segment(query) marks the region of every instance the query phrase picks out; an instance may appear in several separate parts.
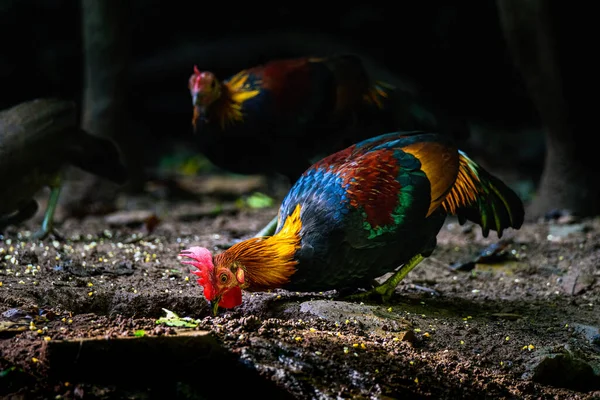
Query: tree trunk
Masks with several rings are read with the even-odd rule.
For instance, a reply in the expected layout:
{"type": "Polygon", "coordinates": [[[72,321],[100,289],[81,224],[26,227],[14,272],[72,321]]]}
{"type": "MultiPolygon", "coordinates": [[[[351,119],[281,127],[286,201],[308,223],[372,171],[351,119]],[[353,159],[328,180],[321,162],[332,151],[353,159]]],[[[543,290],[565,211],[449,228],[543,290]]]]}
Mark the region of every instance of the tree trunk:
{"type": "Polygon", "coordinates": [[[135,143],[135,139],[128,128],[128,104],[130,49],[129,12],[130,3],[126,0],[82,0],[82,21],[84,56],[84,86],[82,127],[90,133],[109,138],[116,142],[120,149],[129,173],[129,190],[138,191],[143,189],[144,180],[142,163],[138,161],[143,153],[135,143]]]}
{"type": "Polygon", "coordinates": [[[536,196],[528,208],[526,215],[528,219],[535,219],[554,209],[567,210],[579,216],[590,216],[600,214],[600,195],[599,182],[593,165],[595,161],[594,150],[589,138],[585,136],[583,123],[573,118],[576,111],[574,103],[581,94],[566,90],[568,84],[572,85],[575,79],[569,68],[564,68],[572,62],[571,55],[567,56],[568,48],[576,45],[570,39],[575,35],[557,29],[559,20],[566,17],[562,12],[553,12],[552,6],[569,7],[547,0],[497,0],[500,19],[509,50],[518,69],[521,73],[534,103],[537,108],[546,140],[546,154],[544,168],[536,196]]]}

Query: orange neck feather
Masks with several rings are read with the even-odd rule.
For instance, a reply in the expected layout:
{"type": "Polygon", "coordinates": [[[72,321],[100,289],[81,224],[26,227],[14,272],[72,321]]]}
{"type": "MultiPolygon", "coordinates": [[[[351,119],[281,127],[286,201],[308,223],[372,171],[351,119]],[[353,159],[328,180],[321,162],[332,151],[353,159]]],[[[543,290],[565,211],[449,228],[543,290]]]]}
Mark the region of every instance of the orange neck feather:
{"type": "Polygon", "coordinates": [[[216,100],[214,106],[215,114],[222,129],[224,129],[230,124],[244,121],[243,120],[242,105],[245,101],[259,95],[259,90],[252,90],[247,87],[246,83],[249,77],[246,71],[242,71],[231,78],[228,82],[223,84],[220,98],[216,100]]]}
{"type": "Polygon", "coordinates": [[[215,265],[224,265],[240,267],[244,270],[245,281],[242,288],[248,291],[262,291],[279,288],[289,282],[291,276],[295,273],[298,261],[293,258],[300,247],[300,232],[302,225],[300,217],[301,206],[297,205],[293,213],[287,217],[282,229],[274,236],[262,238],[252,238],[236,244],[226,251],[215,256],[215,265]]]}

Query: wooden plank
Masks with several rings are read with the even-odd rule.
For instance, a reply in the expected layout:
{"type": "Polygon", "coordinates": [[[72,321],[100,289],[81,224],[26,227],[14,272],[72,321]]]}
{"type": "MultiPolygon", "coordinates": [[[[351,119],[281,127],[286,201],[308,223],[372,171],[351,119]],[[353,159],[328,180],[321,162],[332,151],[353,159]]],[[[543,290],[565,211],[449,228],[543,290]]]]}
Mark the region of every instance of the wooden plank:
{"type": "Polygon", "coordinates": [[[130,337],[98,337],[61,340],[52,340],[44,344],[42,355],[43,361],[47,364],[49,377],[61,381],[77,382],[151,388],[162,396],[172,397],[181,390],[181,383],[185,384],[187,389],[199,393],[202,399],[207,395],[220,396],[224,391],[231,396],[246,396],[250,387],[255,392],[281,399],[292,398],[288,392],[261,376],[252,366],[241,363],[238,357],[224,349],[211,332],[179,329],[176,335],[130,337]]]}
{"type": "Polygon", "coordinates": [[[179,330],[176,335],[172,335],[108,338],[103,336],[99,337],[70,339],[66,340],[53,340],[46,343],[43,350],[44,359],[49,368],[49,374],[58,379],[76,381],[86,381],[118,383],[122,381],[130,382],[139,378],[146,380],[154,377],[162,380],[185,379],[187,375],[193,374],[197,376],[199,369],[211,364],[220,364],[228,360],[231,362],[231,355],[225,351],[211,333],[207,331],[179,330]]]}

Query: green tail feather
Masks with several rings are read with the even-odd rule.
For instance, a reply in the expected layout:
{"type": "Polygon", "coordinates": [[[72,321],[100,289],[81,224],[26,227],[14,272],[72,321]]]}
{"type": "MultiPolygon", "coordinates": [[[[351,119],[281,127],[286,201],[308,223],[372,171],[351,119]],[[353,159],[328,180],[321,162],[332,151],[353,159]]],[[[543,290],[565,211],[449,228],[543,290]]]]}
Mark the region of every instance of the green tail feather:
{"type": "Polygon", "coordinates": [[[376,80],[372,86],[375,89],[382,92],[388,93],[393,91],[397,89],[396,88],[395,86],[386,82],[380,80],[376,80]]]}
{"type": "Polygon", "coordinates": [[[476,201],[467,206],[458,207],[455,211],[461,225],[468,220],[481,225],[483,237],[488,236],[490,230],[496,231],[500,239],[504,230],[510,228],[519,229],[524,221],[524,208],[523,203],[516,193],[500,180],[486,171],[461,151],[460,153],[461,159],[460,167],[463,173],[458,175],[460,180],[463,175],[470,181],[471,186],[477,190],[476,201]]]}

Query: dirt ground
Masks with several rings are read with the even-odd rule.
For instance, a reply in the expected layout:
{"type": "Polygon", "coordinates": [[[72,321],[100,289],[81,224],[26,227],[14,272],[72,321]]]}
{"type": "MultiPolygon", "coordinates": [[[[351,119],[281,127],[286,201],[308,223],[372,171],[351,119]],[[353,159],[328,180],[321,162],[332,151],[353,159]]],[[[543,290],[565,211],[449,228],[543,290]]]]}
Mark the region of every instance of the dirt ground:
{"type": "Polygon", "coordinates": [[[508,232],[504,238],[506,247],[493,258],[475,260],[483,249],[498,241],[494,232],[486,240],[475,225],[460,226],[451,217],[438,236],[438,249],[402,282],[391,305],[336,302],[336,293],[285,293],[244,294],[244,306],[212,318],[199,286],[177,256],[180,250],[191,245],[210,247],[253,234],[274,216],[277,206],[259,209],[242,206],[238,196],[265,188],[262,179],[243,178],[226,183],[200,178],[186,185],[199,199],[173,200],[157,185],[146,198],[118,198],[119,212],[76,219],[57,211],[57,227],[65,240],[28,241],[27,234],[39,226],[41,214],[19,228],[10,228],[0,240],[0,396],[13,399],[56,398],[116,399],[181,398],[229,398],[259,394],[266,398],[453,399],[583,399],[600,398],[600,219],[579,220],[566,217],[524,225],[521,230],[508,232]],[[170,326],[156,321],[167,314],[165,309],[192,320],[175,320],[171,325],[188,324],[194,327],[170,326]],[[450,267],[470,260],[472,269],[450,267]],[[153,213],[161,220],[154,226],[153,213]]]}

